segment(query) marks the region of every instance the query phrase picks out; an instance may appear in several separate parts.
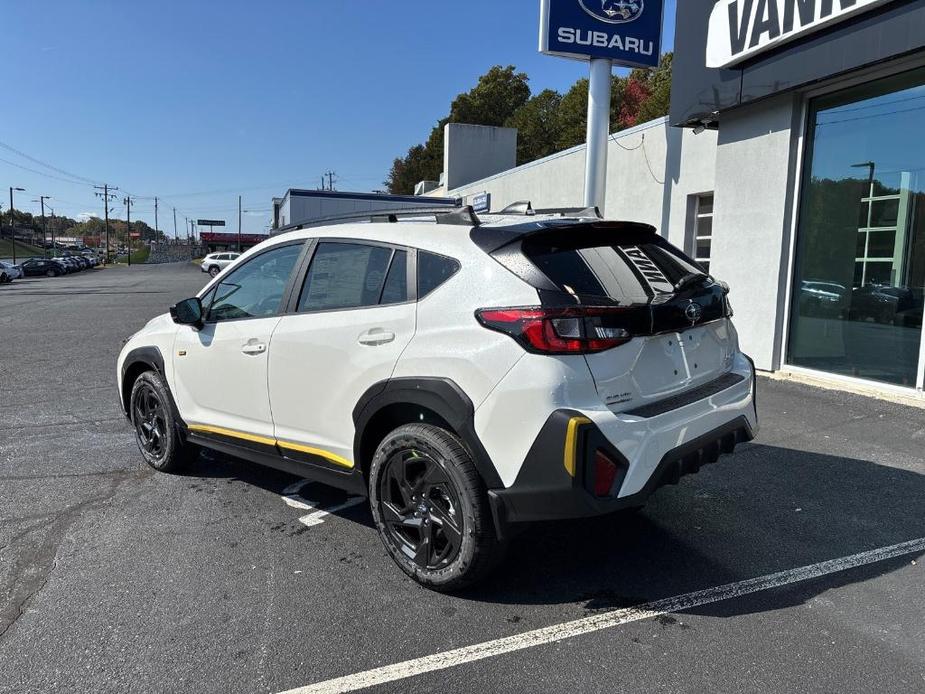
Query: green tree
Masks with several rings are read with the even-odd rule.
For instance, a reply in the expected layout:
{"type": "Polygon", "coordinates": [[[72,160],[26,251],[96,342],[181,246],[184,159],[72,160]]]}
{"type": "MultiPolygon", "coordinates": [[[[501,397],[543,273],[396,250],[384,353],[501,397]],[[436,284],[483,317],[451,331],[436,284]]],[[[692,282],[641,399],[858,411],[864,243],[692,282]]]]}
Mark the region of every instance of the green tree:
{"type": "Polygon", "coordinates": [[[542,158],[558,151],[562,128],[560,114],[562,95],[556,91],[548,89],[531,98],[509,118],[505,126],[518,128],[518,142],[517,161],[518,165],[542,158]]]}
{"type": "Polygon", "coordinates": [[[643,122],[664,116],[669,113],[670,105],[672,75],[673,53],[669,52],[661,56],[659,66],[651,72],[648,78],[649,96],[640,106],[638,113],[638,121],[643,122]]]}
{"type": "Polygon", "coordinates": [[[422,180],[438,180],[443,168],[443,140],[444,126],[449,122],[493,126],[501,126],[530,99],[529,79],[525,73],[517,73],[514,66],[503,67],[496,65],[480,77],[475,87],[469,91],[458,95],[452,102],[449,116],[440,120],[432,130],[426,143],[412,147],[404,157],[395,159],[385,184],[392,194],[411,194],[416,183],[422,180]]]}
{"type": "MultiPolygon", "coordinates": [[[[575,83],[563,97],[560,109],[560,136],[557,149],[561,150],[585,143],[587,131],[587,118],[589,79],[581,78],[575,83]]],[[[613,76],[611,87],[611,129],[614,130],[619,118],[619,111],[625,86],[625,80],[618,76],[613,76]]]]}

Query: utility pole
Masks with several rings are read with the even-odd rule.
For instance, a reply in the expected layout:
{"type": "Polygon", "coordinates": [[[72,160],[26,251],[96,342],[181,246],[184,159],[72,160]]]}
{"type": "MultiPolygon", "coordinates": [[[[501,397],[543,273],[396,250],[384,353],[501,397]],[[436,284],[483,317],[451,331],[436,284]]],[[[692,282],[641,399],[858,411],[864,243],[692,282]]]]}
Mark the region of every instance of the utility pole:
{"type": "Polygon", "coordinates": [[[13,195],[14,191],[18,191],[22,192],[26,189],[19,187],[11,187],[9,188],[10,196],[10,231],[12,254],[12,261],[15,266],[16,262],[16,246],[14,220],[14,208],[13,195]]]}
{"type": "Polygon", "coordinates": [[[132,204],[134,204],[130,196],[126,195],[123,201],[126,207],[127,219],[127,226],[128,266],[131,267],[132,241],[130,219],[130,212],[132,204]]]}
{"type": "Polygon", "coordinates": [[[242,230],[242,199],[239,194],[238,201],[238,253],[242,253],[242,236],[241,238],[242,230]]]}
{"type": "Polygon", "coordinates": [[[155,240],[159,240],[158,216],[158,198],[156,197],[154,198],[155,208],[155,240]]]}
{"type": "Polygon", "coordinates": [[[107,183],[102,186],[93,186],[98,189],[102,189],[102,193],[96,191],[95,195],[103,199],[104,205],[105,230],[106,246],[106,264],[111,263],[111,250],[109,228],[109,201],[118,197],[111,191],[117,191],[118,187],[109,187],[107,183]]]}
{"type": "MultiPolygon", "coordinates": [[[[336,172],[333,171],[329,171],[324,174],[328,180],[328,184],[327,191],[334,191],[334,179],[336,176],[336,172]]],[[[322,179],[322,185],[324,185],[324,176],[322,179]]]]}
{"type": "Polygon", "coordinates": [[[176,210],[174,206],[173,211],[173,219],[174,235],[176,242],[177,240],[178,243],[179,239],[177,231],[176,210]]]}

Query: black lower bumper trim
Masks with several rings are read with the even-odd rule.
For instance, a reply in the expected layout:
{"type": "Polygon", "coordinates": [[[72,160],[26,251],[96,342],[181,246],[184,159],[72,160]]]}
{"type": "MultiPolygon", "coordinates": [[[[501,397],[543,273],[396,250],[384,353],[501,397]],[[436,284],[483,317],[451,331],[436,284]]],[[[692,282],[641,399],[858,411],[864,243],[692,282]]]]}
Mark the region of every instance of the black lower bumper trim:
{"type": "MultiPolygon", "coordinates": [[[[697,472],[704,465],[717,461],[722,454],[732,453],[736,445],[752,440],[754,436],[751,424],[743,414],[720,427],[709,432],[666,453],[642,490],[632,495],[623,497],[597,497],[589,493],[580,479],[570,477],[559,462],[541,458],[527,461],[517,480],[510,488],[495,489],[488,492],[499,536],[505,534],[509,524],[596,516],[643,505],[650,495],[662,486],[677,483],[683,476],[697,472]]],[[[538,443],[545,436],[542,431],[538,443]]]]}

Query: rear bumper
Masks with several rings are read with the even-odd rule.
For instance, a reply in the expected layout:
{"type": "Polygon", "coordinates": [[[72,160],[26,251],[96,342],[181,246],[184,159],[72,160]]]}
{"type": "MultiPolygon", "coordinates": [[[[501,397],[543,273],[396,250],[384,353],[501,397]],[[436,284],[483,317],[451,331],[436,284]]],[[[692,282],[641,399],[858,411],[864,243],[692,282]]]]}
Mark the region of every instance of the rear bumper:
{"type": "Polygon", "coordinates": [[[662,486],[676,483],[685,475],[697,472],[703,465],[717,461],[722,454],[732,453],[737,445],[752,440],[758,429],[754,370],[746,361],[739,373],[745,377],[728,389],[651,418],[564,409],[553,412],[543,426],[513,484],[509,487],[488,492],[498,532],[503,535],[510,524],[597,516],[644,505],[649,496],[662,486]],[[595,495],[595,455],[599,450],[616,463],[618,474],[608,496],[595,495]]]}

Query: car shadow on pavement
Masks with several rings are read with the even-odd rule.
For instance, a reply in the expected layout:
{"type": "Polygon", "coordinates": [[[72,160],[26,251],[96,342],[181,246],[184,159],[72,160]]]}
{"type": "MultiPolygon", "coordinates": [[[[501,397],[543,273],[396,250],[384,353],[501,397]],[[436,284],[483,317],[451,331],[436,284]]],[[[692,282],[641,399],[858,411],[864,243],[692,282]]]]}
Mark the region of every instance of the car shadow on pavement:
{"type": "MultiPolygon", "coordinates": [[[[625,607],[822,562],[925,537],[925,475],[867,461],[751,443],[675,487],[661,488],[641,512],[531,527],[512,544],[506,562],[494,579],[465,593],[467,599],[510,604],[579,603],[588,611],[625,607]]],[[[717,615],[759,611],[799,604],[836,585],[855,583],[896,570],[920,556],[912,554],[744,599],[694,608],[693,613],[717,615]]]]}
{"type": "MultiPolygon", "coordinates": [[[[676,485],[658,490],[643,510],[597,518],[536,524],[527,528],[510,542],[506,560],[490,578],[456,597],[474,601],[514,605],[577,604],[588,613],[625,607],[787,570],[925,537],[925,474],[862,460],[758,444],[748,444],[676,485]]],[[[797,605],[832,587],[861,581],[893,571],[919,556],[908,555],[755,596],[694,608],[694,614],[731,615],[797,605]]],[[[238,480],[280,495],[299,478],[216,453],[203,452],[185,473],[190,477],[238,480]]],[[[374,531],[368,507],[364,504],[333,514],[374,531]]],[[[345,493],[313,483],[311,495],[323,504],[334,506],[346,498],[345,493]]]]}

